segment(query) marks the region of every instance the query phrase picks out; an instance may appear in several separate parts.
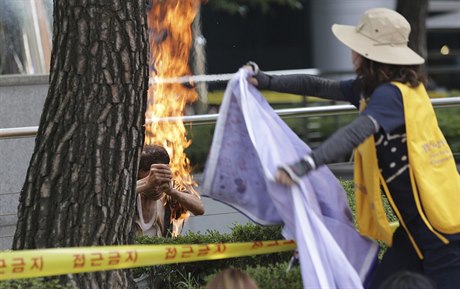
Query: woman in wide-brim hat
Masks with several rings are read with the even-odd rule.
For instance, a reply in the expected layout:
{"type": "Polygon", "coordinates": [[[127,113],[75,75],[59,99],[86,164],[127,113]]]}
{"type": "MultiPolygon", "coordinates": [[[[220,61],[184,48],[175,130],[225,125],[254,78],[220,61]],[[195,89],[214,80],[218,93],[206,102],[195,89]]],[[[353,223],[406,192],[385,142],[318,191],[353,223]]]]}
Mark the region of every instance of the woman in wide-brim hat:
{"type": "Polygon", "coordinates": [[[249,63],[248,68],[252,68],[254,75],[248,81],[259,88],[349,102],[360,109],[360,114],[353,122],[337,131],[317,148],[294,164],[280,164],[276,177],[278,182],[291,186],[319,166],[336,161],[354,150],[355,186],[358,230],[364,235],[384,242],[389,246],[374,275],[366,280],[366,286],[376,288],[388,277],[398,271],[405,270],[420,272],[434,281],[438,288],[457,288],[460,281],[460,179],[452,152],[438,126],[435,114],[424,86],[425,78],[420,72],[420,65],[424,63],[424,59],[407,46],[411,26],[403,16],[392,10],[384,8],[375,8],[364,12],[360,25],[354,26],[333,24],[332,31],[339,40],[351,49],[356,79],[344,81],[331,80],[309,75],[271,76],[260,71],[255,63],[249,63]],[[381,196],[381,188],[385,194],[399,220],[399,227],[392,226],[385,216],[381,196]]]}

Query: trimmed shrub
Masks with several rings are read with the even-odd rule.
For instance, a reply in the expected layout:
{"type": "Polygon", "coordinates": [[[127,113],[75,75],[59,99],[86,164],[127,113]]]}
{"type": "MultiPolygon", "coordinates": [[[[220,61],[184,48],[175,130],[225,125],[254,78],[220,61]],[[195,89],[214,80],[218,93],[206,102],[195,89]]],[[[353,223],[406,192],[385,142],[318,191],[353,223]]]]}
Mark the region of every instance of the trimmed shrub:
{"type": "MultiPolygon", "coordinates": [[[[294,252],[277,253],[208,261],[204,261],[135,268],[133,269],[135,277],[147,276],[147,287],[139,288],[186,289],[197,289],[204,288],[205,284],[218,272],[229,267],[238,268],[244,271],[254,279],[261,289],[269,289],[273,288],[282,289],[291,289],[302,288],[302,282],[299,267],[295,266],[287,272],[287,267],[294,252]]],[[[232,227],[231,233],[224,234],[214,230],[208,230],[204,234],[191,232],[185,235],[170,239],[158,237],[154,238],[141,236],[136,239],[137,244],[192,244],[225,243],[279,240],[283,238],[281,234],[281,226],[261,226],[249,223],[244,225],[236,224],[232,227]]],[[[60,286],[57,279],[35,278],[0,282],[0,289],[19,289],[26,288],[49,289],[73,289],[70,285],[60,286]]],[[[350,207],[354,216],[355,212],[354,182],[349,180],[341,180],[342,185],[346,191],[350,207]]],[[[388,202],[384,197],[385,209],[391,221],[397,220],[388,202]]],[[[381,242],[380,257],[387,247],[381,242]]]]}
{"type": "Polygon", "coordinates": [[[55,278],[52,279],[48,278],[32,278],[30,279],[10,280],[4,281],[0,281],[0,289],[27,289],[31,288],[36,289],[76,289],[69,284],[65,286],[59,284],[59,280],[55,278]]]}
{"type": "MultiPolygon", "coordinates": [[[[226,268],[231,267],[242,269],[256,267],[262,264],[272,265],[289,261],[293,253],[291,252],[276,253],[234,258],[186,263],[181,263],[148,267],[144,267],[135,269],[135,276],[140,276],[143,274],[148,274],[155,277],[155,288],[173,289],[180,288],[197,288],[192,286],[203,285],[206,277],[226,268]]],[[[227,243],[275,240],[283,239],[281,232],[281,226],[261,226],[250,223],[243,225],[235,224],[230,234],[223,234],[213,230],[209,230],[204,234],[190,232],[188,234],[171,239],[167,239],[159,237],[153,238],[142,236],[137,239],[138,244],[192,244],[215,243],[227,243]]],[[[265,277],[269,279],[270,275],[265,277]]]]}

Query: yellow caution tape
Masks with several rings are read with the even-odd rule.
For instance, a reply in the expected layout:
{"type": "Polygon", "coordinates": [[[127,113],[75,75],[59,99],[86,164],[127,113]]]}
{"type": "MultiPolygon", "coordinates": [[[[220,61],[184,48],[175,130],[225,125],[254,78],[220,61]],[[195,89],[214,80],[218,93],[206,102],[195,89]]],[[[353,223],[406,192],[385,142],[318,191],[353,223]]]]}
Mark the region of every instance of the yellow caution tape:
{"type": "Polygon", "coordinates": [[[130,268],[157,265],[229,258],[288,251],[296,249],[295,241],[290,240],[280,240],[276,241],[260,241],[241,243],[202,244],[158,245],[133,245],[63,248],[14,251],[0,251],[0,280],[28,278],[49,276],[130,268]]]}

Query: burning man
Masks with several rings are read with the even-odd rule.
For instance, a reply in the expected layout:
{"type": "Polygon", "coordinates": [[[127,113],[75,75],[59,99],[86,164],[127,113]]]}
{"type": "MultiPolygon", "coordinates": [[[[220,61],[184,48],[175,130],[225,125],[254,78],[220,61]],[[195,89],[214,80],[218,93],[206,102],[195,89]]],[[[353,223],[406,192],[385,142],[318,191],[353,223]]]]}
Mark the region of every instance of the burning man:
{"type": "Polygon", "coordinates": [[[276,178],[279,183],[292,185],[317,167],[332,162],[355,149],[355,186],[358,229],[362,234],[385,242],[389,247],[377,269],[372,288],[376,288],[385,279],[397,271],[407,270],[420,272],[434,281],[438,288],[457,288],[460,283],[460,179],[452,152],[438,126],[436,116],[424,86],[424,78],[420,71],[420,66],[425,60],[407,46],[411,27],[407,20],[397,12],[384,8],[375,8],[365,12],[359,25],[353,26],[334,24],[331,31],[338,39],[352,50],[352,60],[357,78],[344,81],[329,80],[309,75],[270,76],[259,71],[254,63],[246,68],[253,70],[254,76],[247,80],[260,89],[314,96],[341,101],[347,101],[360,108],[361,113],[353,122],[339,130],[309,154],[294,163],[283,164],[279,167],[276,178]],[[381,187],[387,197],[399,220],[401,226],[394,231],[386,217],[381,198],[381,187]]]}
{"type": "Polygon", "coordinates": [[[165,148],[157,145],[146,145],[141,156],[138,174],[138,178],[136,190],[138,194],[137,197],[137,203],[138,215],[136,219],[137,229],[137,233],[153,237],[159,236],[166,237],[175,236],[179,234],[185,219],[188,215],[188,210],[195,215],[200,215],[204,214],[204,206],[199,196],[186,190],[182,191],[174,188],[173,184],[171,171],[169,166],[170,158],[165,148]]]}

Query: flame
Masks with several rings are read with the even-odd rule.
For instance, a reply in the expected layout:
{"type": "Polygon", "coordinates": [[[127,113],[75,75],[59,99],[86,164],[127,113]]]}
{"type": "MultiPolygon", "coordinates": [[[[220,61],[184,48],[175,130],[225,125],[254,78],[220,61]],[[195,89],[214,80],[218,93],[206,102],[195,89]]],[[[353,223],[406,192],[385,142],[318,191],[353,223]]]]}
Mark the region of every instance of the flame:
{"type": "MultiPolygon", "coordinates": [[[[151,85],[148,91],[148,99],[146,115],[146,131],[145,144],[156,144],[165,147],[171,158],[171,167],[175,188],[181,190],[186,189],[199,196],[194,188],[196,184],[191,175],[190,162],[184,151],[192,142],[186,138],[186,130],[182,120],[176,117],[174,121],[157,121],[160,118],[180,116],[184,115],[186,104],[194,102],[198,96],[193,84],[185,85],[181,83],[166,83],[159,81],[160,79],[192,75],[189,66],[189,57],[193,39],[192,32],[192,24],[198,11],[201,0],[152,0],[151,7],[148,11],[148,19],[150,54],[150,79],[151,85]]],[[[183,219],[187,218],[189,214],[184,214],[183,219]]]]}

